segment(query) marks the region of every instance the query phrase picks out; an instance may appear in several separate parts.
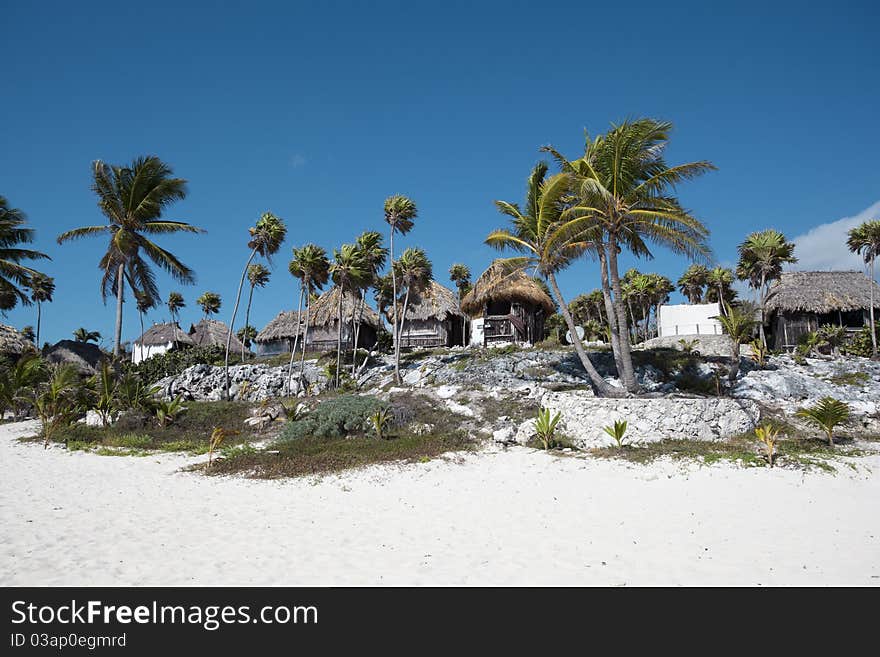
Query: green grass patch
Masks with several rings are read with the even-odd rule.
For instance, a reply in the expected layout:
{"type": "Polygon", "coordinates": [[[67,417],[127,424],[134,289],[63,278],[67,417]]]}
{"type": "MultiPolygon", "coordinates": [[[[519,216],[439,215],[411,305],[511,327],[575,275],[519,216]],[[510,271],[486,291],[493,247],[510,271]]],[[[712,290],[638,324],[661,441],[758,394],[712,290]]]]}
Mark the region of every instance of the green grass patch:
{"type": "Polygon", "coordinates": [[[839,372],[825,378],[825,380],[835,385],[844,386],[852,386],[861,387],[867,384],[871,378],[868,373],[861,371],[852,371],[848,372],[839,372]]]}

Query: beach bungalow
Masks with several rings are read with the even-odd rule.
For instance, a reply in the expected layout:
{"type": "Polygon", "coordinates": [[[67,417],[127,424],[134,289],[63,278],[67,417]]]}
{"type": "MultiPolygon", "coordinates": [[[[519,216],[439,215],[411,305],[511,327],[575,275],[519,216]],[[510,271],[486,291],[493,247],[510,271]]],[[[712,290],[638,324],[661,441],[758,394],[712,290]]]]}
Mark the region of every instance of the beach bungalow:
{"type": "MultiPolygon", "coordinates": [[[[411,294],[407,310],[407,315],[402,327],[401,336],[401,346],[405,348],[412,347],[448,347],[465,344],[466,315],[462,312],[458,297],[453,291],[432,280],[424,292],[411,294]]],[[[384,312],[390,324],[393,320],[392,307],[384,312]]],[[[403,311],[402,304],[398,308],[399,312],[403,311]]]]}
{"type": "MultiPolygon", "coordinates": [[[[225,349],[229,331],[225,323],[218,320],[208,319],[202,319],[196,324],[191,326],[189,332],[189,336],[196,346],[219,346],[225,349]]],[[[240,354],[245,347],[238,338],[233,333],[230,344],[230,353],[235,354],[240,354]]]]}
{"type": "Polygon", "coordinates": [[[191,337],[179,327],[176,322],[155,324],[144,332],[144,334],[133,343],[132,354],[132,362],[136,364],[153,356],[167,352],[173,349],[189,347],[195,344],[191,337]]]}
{"type": "Polygon", "coordinates": [[[869,313],[872,286],[874,291],[875,317],[880,318],[880,286],[860,271],[806,271],[783,273],[781,279],[771,288],[766,305],[766,324],[770,326],[768,342],[772,349],[791,349],[797,346],[800,337],[825,325],[839,326],[856,333],[869,323],[869,313]]]}
{"type": "Polygon", "coordinates": [[[303,313],[303,319],[300,319],[297,311],[282,311],[274,318],[259,332],[254,340],[258,354],[269,356],[290,352],[297,334],[302,332],[305,313],[303,313]]]}
{"type": "Polygon", "coordinates": [[[554,312],[555,307],[553,301],[535,281],[520,269],[512,269],[497,259],[477,280],[472,288],[461,301],[461,309],[471,317],[470,343],[473,347],[504,343],[535,344],[543,339],[545,319],[554,312]]]}
{"type": "Polygon", "coordinates": [[[82,375],[93,375],[98,371],[101,361],[108,358],[95,343],[70,340],[61,340],[54,345],[44,350],[43,357],[45,361],[52,364],[67,365],[73,365],[82,375]]]}
{"type": "Polygon", "coordinates": [[[336,348],[337,342],[339,300],[342,293],[342,349],[351,349],[354,341],[354,320],[359,317],[361,322],[357,348],[371,349],[376,343],[381,325],[380,317],[369,305],[361,304],[360,298],[351,292],[341,293],[339,288],[334,287],[312,302],[309,317],[309,327],[306,348],[311,351],[324,351],[336,348]]]}

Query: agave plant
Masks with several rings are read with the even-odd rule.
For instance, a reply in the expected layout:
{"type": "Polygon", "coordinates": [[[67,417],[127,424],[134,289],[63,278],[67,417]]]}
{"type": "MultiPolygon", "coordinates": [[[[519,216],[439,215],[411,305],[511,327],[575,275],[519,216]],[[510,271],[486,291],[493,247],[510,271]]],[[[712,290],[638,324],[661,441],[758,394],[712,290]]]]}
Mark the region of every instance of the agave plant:
{"type": "Polygon", "coordinates": [[[628,424],[626,420],[617,420],[611,425],[603,427],[603,431],[614,440],[618,449],[622,449],[628,424]]]}
{"type": "Polygon", "coordinates": [[[164,428],[175,421],[178,416],[186,410],[183,404],[183,397],[179,393],[173,400],[160,400],[155,403],[154,411],[159,427],[164,428]]]}
{"type": "Polygon", "coordinates": [[[796,414],[820,428],[826,433],[830,446],[834,447],[833,432],[837,425],[844,423],[849,419],[851,410],[848,404],[831,397],[824,397],[812,406],[799,410],[796,414]]]}
{"type": "Polygon", "coordinates": [[[762,444],[764,448],[766,457],[768,463],[768,467],[773,467],[775,461],[776,453],[777,438],[779,433],[779,429],[775,429],[769,424],[756,427],[754,431],[757,438],[762,444]]]}
{"type": "Polygon", "coordinates": [[[561,419],[561,413],[557,412],[552,418],[550,409],[542,407],[537,414],[535,421],[535,429],[537,436],[542,443],[543,449],[547,450],[551,448],[555,443],[554,439],[558,424],[561,419]]]}

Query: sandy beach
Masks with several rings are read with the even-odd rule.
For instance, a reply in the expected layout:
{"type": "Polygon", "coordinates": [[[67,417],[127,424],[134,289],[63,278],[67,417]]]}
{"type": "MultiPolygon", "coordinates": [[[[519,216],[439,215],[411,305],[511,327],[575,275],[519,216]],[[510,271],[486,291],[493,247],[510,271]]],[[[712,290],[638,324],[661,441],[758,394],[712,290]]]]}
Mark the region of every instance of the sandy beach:
{"type": "Polygon", "coordinates": [[[179,471],[194,459],[180,456],[108,457],[18,442],[15,438],[33,432],[34,422],[0,426],[0,585],[876,585],[880,584],[880,456],[860,459],[856,470],[845,468],[836,474],[663,463],[637,466],[589,458],[560,457],[521,448],[456,455],[422,464],[374,467],[336,476],[278,481],[213,478],[179,471]]]}

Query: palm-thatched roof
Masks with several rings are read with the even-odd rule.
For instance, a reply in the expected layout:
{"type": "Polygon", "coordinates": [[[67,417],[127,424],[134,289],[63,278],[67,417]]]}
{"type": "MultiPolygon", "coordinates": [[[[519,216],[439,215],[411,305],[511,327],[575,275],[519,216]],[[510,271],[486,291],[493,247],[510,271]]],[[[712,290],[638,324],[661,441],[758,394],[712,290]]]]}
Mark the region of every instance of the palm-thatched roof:
{"type": "Polygon", "coordinates": [[[873,285],[875,304],[880,304],[880,286],[860,271],[804,271],[783,273],[781,279],[771,288],[766,307],[767,312],[804,312],[822,314],[839,311],[846,312],[870,308],[870,290],[873,285]]]}
{"type": "MultiPolygon", "coordinates": [[[[225,348],[229,331],[227,326],[222,321],[211,319],[202,319],[197,324],[191,325],[189,336],[194,344],[198,346],[220,346],[225,348]]],[[[240,353],[244,346],[234,333],[230,342],[230,351],[234,353],[240,353]]]]}
{"type": "Polygon", "coordinates": [[[489,267],[477,280],[470,291],[465,295],[461,302],[461,309],[471,316],[481,315],[486,304],[495,301],[513,301],[542,307],[548,315],[556,310],[553,301],[536,282],[521,269],[513,269],[502,261],[496,260],[489,267]]]}
{"type": "Polygon", "coordinates": [[[44,351],[43,357],[47,362],[57,364],[73,365],[84,374],[92,374],[96,373],[101,362],[106,356],[96,344],[69,340],[62,340],[44,351]]]}
{"type": "Polygon", "coordinates": [[[15,355],[19,355],[25,351],[29,351],[35,349],[34,345],[30,341],[25,339],[20,332],[13,327],[4,324],[0,324],[0,354],[15,355]]]}
{"type": "Polygon", "coordinates": [[[304,312],[301,320],[297,311],[282,311],[265,326],[257,335],[255,339],[256,343],[266,343],[278,340],[294,339],[298,333],[302,331],[305,313],[304,312]]]}
{"type": "Polygon", "coordinates": [[[134,344],[138,345],[149,346],[162,345],[174,342],[179,344],[194,345],[193,339],[184,331],[179,326],[176,322],[155,324],[147,329],[141,337],[136,340],[134,344]]]}
{"type": "MultiPolygon", "coordinates": [[[[320,296],[317,300],[312,302],[310,311],[309,326],[327,327],[336,323],[338,312],[338,302],[341,288],[334,287],[320,296]]],[[[380,324],[380,319],[377,313],[365,303],[362,308],[359,296],[347,291],[342,296],[342,316],[344,322],[351,322],[360,315],[363,324],[378,328],[380,324]],[[362,315],[359,314],[363,307],[362,315]]]]}
{"type": "MultiPolygon", "coordinates": [[[[458,297],[456,293],[435,281],[431,280],[424,292],[413,292],[410,296],[406,320],[422,321],[430,319],[444,320],[450,317],[464,317],[458,297]]],[[[393,321],[393,310],[390,306],[384,313],[388,321],[393,321]]],[[[398,311],[402,313],[402,302],[398,307],[398,311]]]]}

